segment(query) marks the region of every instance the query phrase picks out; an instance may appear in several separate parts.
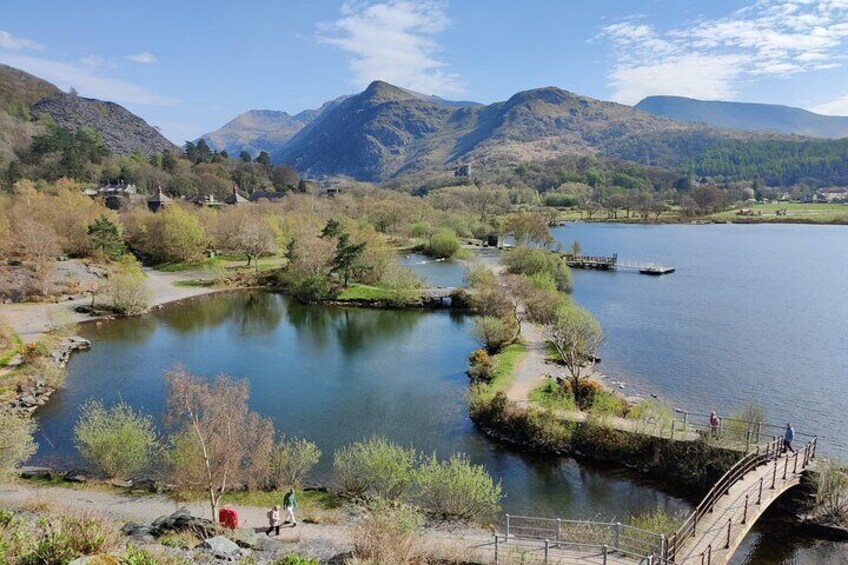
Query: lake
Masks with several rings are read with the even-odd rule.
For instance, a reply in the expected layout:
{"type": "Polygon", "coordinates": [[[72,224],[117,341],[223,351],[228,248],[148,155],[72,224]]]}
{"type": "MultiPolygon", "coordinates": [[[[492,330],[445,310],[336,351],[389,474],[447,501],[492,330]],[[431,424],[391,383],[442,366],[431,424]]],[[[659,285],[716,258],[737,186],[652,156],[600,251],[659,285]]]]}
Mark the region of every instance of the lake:
{"type": "MultiPolygon", "coordinates": [[[[314,440],[325,453],[317,475],[326,479],[335,447],[376,433],[442,456],[461,450],[504,482],[506,512],[610,519],[661,505],[669,510],[689,508],[686,500],[629,472],[565,459],[558,461],[528,457],[493,444],[476,431],[467,416],[464,405],[466,356],[475,348],[469,318],[447,312],[395,312],[302,306],[275,294],[245,292],[208,297],[164,308],[147,317],[86,325],[83,335],[93,340],[93,351],[73,356],[65,386],[38,415],[42,428],[38,461],[73,459],[72,428],[79,404],[88,398],[123,399],[158,415],[165,395],[163,372],[178,363],[207,377],[223,371],[251,380],[253,408],[274,418],[278,430],[314,440]]],[[[575,271],[575,299],[599,317],[607,335],[600,367],[609,377],[626,382],[625,393],[655,393],[690,411],[728,413],[752,401],[762,405],[771,421],[791,420],[798,431],[819,434],[825,454],[847,455],[848,349],[844,343],[848,316],[848,230],[837,226],[746,225],[662,226],[574,224],[553,230],[553,235],[567,247],[578,238],[585,253],[655,261],[676,266],[677,273],[659,278],[624,272],[575,271]]],[[[848,544],[808,540],[778,516],[759,523],[733,559],[735,564],[844,563],[848,558],[848,544]]],[[[420,263],[428,259],[411,256],[405,260],[434,286],[460,285],[465,268],[461,262],[420,263]]]]}
{"type": "Polygon", "coordinates": [[[623,518],[625,513],[645,511],[660,506],[672,511],[690,508],[686,501],[629,472],[607,466],[579,465],[571,458],[560,461],[525,456],[495,445],[477,431],[468,417],[465,402],[467,357],[476,347],[469,317],[447,311],[436,312],[375,310],[301,305],[278,294],[258,292],[235,292],[199,298],[163,308],[148,316],[85,325],[81,334],[92,341],[92,351],[73,356],[65,385],[38,414],[40,424],[38,462],[79,464],[72,445],[72,430],[80,404],[89,398],[101,398],[108,404],[121,399],[158,417],[163,412],[166,389],[163,372],[179,364],[207,378],[223,372],[250,380],[252,408],[272,418],[279,431],[316,442],[324,454],[316,473],[319,480],[328,480],[334,448],[376,434],[442,457],[462,451],[504,483],[506,512],[554,516],[623,518]]]}

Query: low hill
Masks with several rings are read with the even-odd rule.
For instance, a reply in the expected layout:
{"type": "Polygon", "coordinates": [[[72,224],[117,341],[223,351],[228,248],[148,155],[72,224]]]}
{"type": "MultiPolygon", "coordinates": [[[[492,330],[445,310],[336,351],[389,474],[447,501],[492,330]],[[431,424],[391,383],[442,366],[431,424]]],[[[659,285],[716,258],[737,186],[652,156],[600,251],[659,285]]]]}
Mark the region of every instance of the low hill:
{"type": "Polygon", "coordinates": [[[818,114],[799,108],[769,104],[700,100],[674,96],[652,96],[642,100],[635,107],[651,114],[676,120],[703,123],[724,128],[755,131],[768,131],[822,138],[837,138],[848,137],[848,117],[828,116],[818,114]]]}
{"type": "Polygon", "coordinates": [[[58,125],[74,132],[84,127],[90,128],[98,132],[102,137],[106,148],[111,152],[121,154],[139,153],[146,156],[180,150],[155,128],[138,116],[116,103],[97,100],[60,92],[33,105],[30,110],[33,115],[48,114],[55,120],[58,125]]]}

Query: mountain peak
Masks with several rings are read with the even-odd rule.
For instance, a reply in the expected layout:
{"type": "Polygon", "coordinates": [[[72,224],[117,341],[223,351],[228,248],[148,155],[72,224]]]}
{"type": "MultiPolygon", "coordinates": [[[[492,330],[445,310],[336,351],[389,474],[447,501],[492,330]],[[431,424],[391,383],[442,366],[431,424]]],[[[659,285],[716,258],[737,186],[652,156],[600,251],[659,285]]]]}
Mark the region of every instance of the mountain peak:
{"type": "Polygon", "coordinates": [[[375,80],[363,91],[361,95],[363,99],[376,101],[380,102],[384,101],[418,99],[426,99],[428,96],[405,89],[380,80],[375,80]]]}

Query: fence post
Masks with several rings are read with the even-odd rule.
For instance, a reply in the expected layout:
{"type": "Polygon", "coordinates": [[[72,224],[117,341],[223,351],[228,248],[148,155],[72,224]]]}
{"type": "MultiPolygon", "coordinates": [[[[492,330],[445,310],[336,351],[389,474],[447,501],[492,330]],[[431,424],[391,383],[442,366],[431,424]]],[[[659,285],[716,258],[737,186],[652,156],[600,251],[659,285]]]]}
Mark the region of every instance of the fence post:
{"type": "Polygon", "coordinates": [[[749,496],[747,493],[745,496],[744,508],[743,512],[742,525],[746,524],[749,500],[749,496]]]}
{"type": "Polygon", "coordinates": [[[750,447],[750,441],[751,429],[750,422],[746,422],[746,453],[749,451],[750,447]]]}
{"type": "Polygon", "coordinates": [[[788,463],[789,458],[788,453],[784,460],[784,464],[783,479],[784,481],[787,477],[788,463]]]}
{"type": "Polygon", "coordinates": [[[561,518],[557,518],[557,523],[556,540],[558,544],[561,540],[561,518]]]}
{"type": "Polygon", "coordinates": [[[615,522],[614,541],[614,548],[616,551],[620,551],[620,540],[621,528],[622,526],[620,522],[615,522]]]}
{"type": "Polygon", "coordinates": [[[508,542],[510,535],[510,516],[511,515],[507,514],[505,515],[506,521],[506,533],[504,543],[508,543],[508,542]]]}
{"type": "Polygon", "coordinates": [[[684,427],[685,429],[688,425],[688,414],[685,410],[683,413],[683,419],[684,427]]]}
{"type": "Polygon", "coordinates": [[[608,547],[605,543],[602,548],[603,562],[604,565],[607,565],[608,553],[608,547]]]}
{"type": "Polygon", "coordinates": [[[498,559],[499,541],[498,536],[499,535],[495,534],[494,539],[494,559],[495,565],[499,564],[498,563],[498,559]]]}
{"type": "Polygon", "coordinates": [[[728,518],[727,531],[727,537],[725,549],[729,549],[730,545],[731,531],[732,518],[728,518]]]}
{"type": "Polygon", "coordinates": [[[774,490],[775,488],[776,479],[777,465],[777,459],[775,459],[774,462],[773,469],[773,473],[771,489],[774,490]]]}
{"type": "Polygon", "coordinates": [[[812,446],[812,452],[811,459],[814,459],[816,455],[817,439],[817,437],[814,437],[813,443],[812,446]]]}
{"type": "Polygon", "coordinates": [[[798,473],[797,472],[798,462],[798,456],[799,454],[796,450],[794,458],[793,471],[793,475],[798,473]]]}
{"type": "Polygon", "coordinates": [[[707,561],[707,565],[710,565],[711,563],[711,544],[709,544],[707,550],[707,556],[708,554],[707,561]]]}
{"type": "Polygon", "coordinates": [[[660,547],[660,554],[663,559],[667,559],[668,555],[667,556],[668,551],[667,546],[667,540],[665,534],[660,534],[660,542],[661,540],[660,547]]]}
{"type": "Polygon", "coordinates": [[[759,482],[758,495],[757,503],[755,504],[760,505],[761,503],[763,485],[763,477],[761,477],[759,482]]]}
{"type": "Polygon", "coordinates": [[[547,563],[549,559],[549,540],[545,538],[544,543],[544,562],[547,563]]]}

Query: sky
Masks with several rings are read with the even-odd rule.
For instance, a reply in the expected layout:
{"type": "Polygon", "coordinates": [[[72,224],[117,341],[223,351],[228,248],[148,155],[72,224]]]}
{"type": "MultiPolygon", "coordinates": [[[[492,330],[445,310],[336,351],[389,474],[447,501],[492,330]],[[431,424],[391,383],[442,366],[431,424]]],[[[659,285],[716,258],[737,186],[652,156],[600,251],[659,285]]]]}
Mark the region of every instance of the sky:
{"type": "Polygon", "coordinates": [[[784,104],[831,115],[848,115],[848,0],[467,0],[395,0],[157,1],[138,2],[42,0],[0,1],[0,63],[17,67],[84,96],[114,101],[137,113],[178,145],[218,128],[249,109],[273,109],[296,113],[344,94],[356,93],[378,78],[403,87],[448,98],[492,103],[533,87],[554,86],[596,98],[633,105],[649,94],[784,104]]]}

